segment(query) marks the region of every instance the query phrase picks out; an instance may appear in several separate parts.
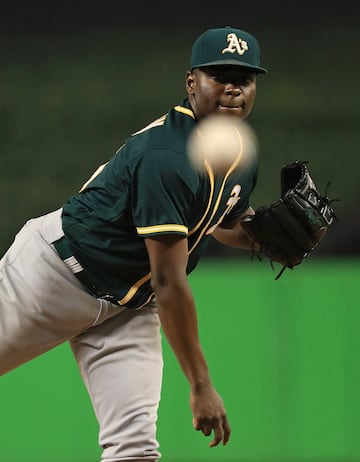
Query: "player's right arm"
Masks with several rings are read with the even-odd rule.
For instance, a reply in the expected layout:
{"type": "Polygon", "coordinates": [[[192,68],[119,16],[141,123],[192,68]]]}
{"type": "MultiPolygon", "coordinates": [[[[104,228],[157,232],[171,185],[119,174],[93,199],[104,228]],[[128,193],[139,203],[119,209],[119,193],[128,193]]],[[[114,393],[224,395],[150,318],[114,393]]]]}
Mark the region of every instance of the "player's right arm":
{"type": "Polygon", "coordinates": [[[194,299],[187,278],[186,270],[188,258],[188,243],[185,237],[170,235],[160,235],[162,236],[144,238],[149,256],[151,269],[151,283],[155,294],[158,312],[163,331],[190,385],[190,404],[193,415],[193,424],[195,429],[208,436],[214,431],[214,437],[209,446],[216,446],[222,441],[224,445],[228,442],[230,435],[230,429],[222,399],[215,390],[211,382],[206,361],[199,341],[197,317],[194,299]]]}

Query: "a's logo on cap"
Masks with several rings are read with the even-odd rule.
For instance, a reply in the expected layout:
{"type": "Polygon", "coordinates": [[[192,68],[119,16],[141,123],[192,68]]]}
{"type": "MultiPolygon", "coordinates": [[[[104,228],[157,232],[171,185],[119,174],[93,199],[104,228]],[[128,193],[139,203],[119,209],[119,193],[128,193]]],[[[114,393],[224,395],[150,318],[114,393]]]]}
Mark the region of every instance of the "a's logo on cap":
{"type": "Polygon", "coordinates": [[[228,47],[227,47],[222,50],[222,54],[224,54],[227,52],[233,53],[237,52],[240,56],[244,54],[248,49],[248,45],[246,41],[241,39],[237,37],[235,33],[231,33],[227,35],[228,47]]]}

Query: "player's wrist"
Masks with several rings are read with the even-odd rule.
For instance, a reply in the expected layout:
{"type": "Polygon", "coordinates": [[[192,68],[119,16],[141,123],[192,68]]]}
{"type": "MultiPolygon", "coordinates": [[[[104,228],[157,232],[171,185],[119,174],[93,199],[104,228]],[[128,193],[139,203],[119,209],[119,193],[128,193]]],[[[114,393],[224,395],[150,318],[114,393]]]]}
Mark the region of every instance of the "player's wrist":
{"type": "Polygon", "coordinates": [[[190,382],[190,389],[193,394],[197,395],[202,394],[210,389],[214,388],[213,387],[209,376],[205,376],[207,377],[202,377],[197,379],[197,380],[190,382]]]}

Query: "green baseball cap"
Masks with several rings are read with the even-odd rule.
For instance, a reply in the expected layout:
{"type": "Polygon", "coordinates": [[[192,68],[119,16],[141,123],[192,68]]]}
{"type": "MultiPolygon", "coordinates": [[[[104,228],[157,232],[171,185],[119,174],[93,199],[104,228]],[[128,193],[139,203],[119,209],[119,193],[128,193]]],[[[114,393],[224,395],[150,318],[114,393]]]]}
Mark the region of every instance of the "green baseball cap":
{"type": "Polygon", "coordinates": [[[242,30],[226,26],[227,27],[209,29],[197,38],[193,44],[191,58],[191,69],[208,66],[219,65],[236,65],[252,69],[257,73],[267,73],[266,69],[260,67],[260,48],[257,39],[249,33],[242,30]]]}

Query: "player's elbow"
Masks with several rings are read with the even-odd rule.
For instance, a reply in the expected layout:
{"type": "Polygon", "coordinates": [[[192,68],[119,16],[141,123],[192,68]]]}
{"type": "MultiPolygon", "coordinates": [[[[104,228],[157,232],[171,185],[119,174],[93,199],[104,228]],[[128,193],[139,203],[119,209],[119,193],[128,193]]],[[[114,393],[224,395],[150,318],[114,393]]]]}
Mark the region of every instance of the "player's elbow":
{"type": "Polygon", "coordinates": [[[162,273],[157,273],[151,277],[151,286],[154,292],[156,299],[160,302],[164,302],[175,299],[180,296],[183,292],[187,290],[188,286],[186,275],[170,275],[162,273]]]}

